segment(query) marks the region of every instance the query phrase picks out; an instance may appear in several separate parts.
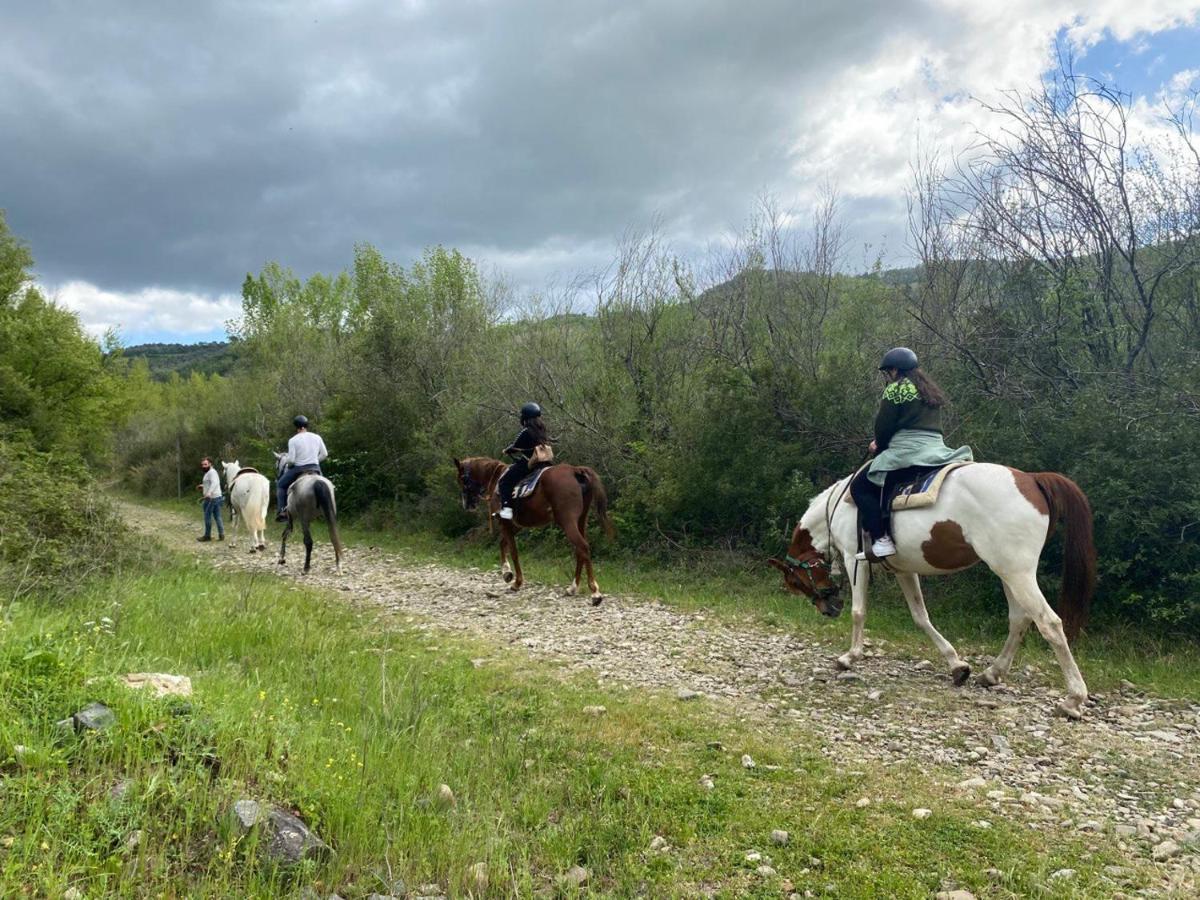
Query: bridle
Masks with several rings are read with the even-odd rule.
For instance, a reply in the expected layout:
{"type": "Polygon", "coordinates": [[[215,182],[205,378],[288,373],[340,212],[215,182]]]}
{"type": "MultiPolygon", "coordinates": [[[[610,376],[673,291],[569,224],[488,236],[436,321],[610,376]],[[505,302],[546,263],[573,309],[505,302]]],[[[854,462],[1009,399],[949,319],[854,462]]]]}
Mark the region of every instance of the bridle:
{"type": "Polygon", "coordinates": [[[807,577],[814,596],[822,595],[822,591],[817,585],[815,571],[823,570],[826,578],[832,582],[832,570],[826,557],[822,556],[809,560],[800,560],[787,553],[784,558],[790,573],[794,573],[798,569],[804,572],[807,577]]]}
{"type": "Polygon", "coordinates": [[[482,499],[486,485],[476,480],[467,468],[463,467],[460,471],[462,494],[467,502],[473,501],[477,503],[482,499]]]}

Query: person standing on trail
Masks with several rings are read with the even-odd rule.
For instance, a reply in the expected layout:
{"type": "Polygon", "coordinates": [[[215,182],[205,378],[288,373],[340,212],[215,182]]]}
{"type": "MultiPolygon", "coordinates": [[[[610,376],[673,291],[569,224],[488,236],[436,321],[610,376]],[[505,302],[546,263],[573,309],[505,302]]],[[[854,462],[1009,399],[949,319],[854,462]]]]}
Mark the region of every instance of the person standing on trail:
{"type": "Polygon", "coordinates": [[[277,512],[276,521],[283,522],[288,521],[287,508],[287,496],[289,487],[302,475],[308,473],[322,474],[320,463],[328,457],[326,446],[320,436],[308,430],[309,422],[305,416],[299,415],[292,421],[297,431],[288,441],[288,449],[282,461],[288,468],[277,478],[277,512]]]}
{"type": "Polygon", "coordinates": [[[211,533],[213,521],[215,520],[219,541],[224,541],[224,534],[221,510],[223,502],[223,495],[219,475],[213,467],[210,459],[206,457],[201,460],[200,466],[204,474],[202,483],[196,487],[202,492],[202,502],[205,528],[203,536],[196,538],[200,542],[208,542],[212,540],[211,533]]]}
{"type": "Polygon", "coordinates": [[[549,450],[550,440],[542,417],[542,411],[538,403],[528,402],[520,410],[521,431],[504,453],[514,460],[498,481],[497,490],[500,497],[501,507],[497,514],[501,519],[511,521],[514,516],[512,505],[512,494],[517,484],[528,475],[533,466],[549,464],[552,454],[549,450]]]}

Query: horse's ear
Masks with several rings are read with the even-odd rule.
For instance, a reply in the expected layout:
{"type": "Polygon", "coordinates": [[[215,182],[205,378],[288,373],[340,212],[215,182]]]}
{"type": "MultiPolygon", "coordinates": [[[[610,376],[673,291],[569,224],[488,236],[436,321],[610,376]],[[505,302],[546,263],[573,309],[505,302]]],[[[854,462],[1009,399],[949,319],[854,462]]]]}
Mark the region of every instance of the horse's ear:
{"type": "Polygon", "coordinates": [[[460,471],[462,470],[462,462],[456,457],[452,457],[453,461],[457,469],[460,471]]]}
{"type": "Polygon", "coordinates": [[[775,558],[770,558],[766,561],[770,566],[777,569],[786,574],[788,571],[788,567],[781,561],[775,558]]]}

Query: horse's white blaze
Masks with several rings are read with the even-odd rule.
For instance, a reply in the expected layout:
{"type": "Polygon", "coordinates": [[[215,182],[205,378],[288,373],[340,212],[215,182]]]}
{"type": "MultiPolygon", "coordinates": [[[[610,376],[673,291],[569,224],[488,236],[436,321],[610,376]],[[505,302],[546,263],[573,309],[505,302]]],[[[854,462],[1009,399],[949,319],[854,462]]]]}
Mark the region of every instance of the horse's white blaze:
{"type": "MultiPolygon", "coordinates": [[[[983,677],[994,684],[1006,674],[1029,624],[1034,624],[1054,650],[1066,682],[1068,696],[1062,708],[1076,716],[1088,692],[1063,632],[1061,619],[1048,604],[1037,583],[1036,569],[1050,526],[1050,516],[1038,510],[1022,493],[1011,468],[978,462],[950,473],[935,506],[895,513],[890,524],[898,552],[887,563],[897,576],[916,625],[924,631],[952,669],[965,665],[952,645],[930,623],[917,576],[959,571],[968,566],[949,569],[937,568],[927,560],[924,545],[932,539],[934,526],[941,522],[955,523],[975,555],[1001,578],[1009,604],[1010,632],[1003,648],[983,677]]],[[[871,565],[854,560],[858,545],[857,512],[845,488],[848,478],[833,484],[814,499],[800,521],[817,551],[841,558],[852,585],[852,634],[850,650],[838,658],[837,663],[846,669],[863,657],[863,627],[871,565]]]]}
{"type": "MultiPolygon", "coordinates": [[[[238,520],[242,523],[241,527],[249,532],[252,546],[256,547],[265,545],[266,518],[270,499],[270,484],[268,479],[259,473],[246,473],[237,478],[240,467],[238,460],[230,463],[222,462],[223,467],[231,506],[236,512],[238,520]],[[228,487],[232,482],[232,488],[228,487]]],[[[233,529],[231,529],[231,547],[233,545],[233,529]]]]}

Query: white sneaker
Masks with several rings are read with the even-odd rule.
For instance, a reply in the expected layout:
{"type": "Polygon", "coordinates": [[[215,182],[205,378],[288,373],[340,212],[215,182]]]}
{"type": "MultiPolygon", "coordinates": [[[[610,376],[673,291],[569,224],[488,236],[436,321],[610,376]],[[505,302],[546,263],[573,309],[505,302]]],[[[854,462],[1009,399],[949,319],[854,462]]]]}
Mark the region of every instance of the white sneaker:
{"type": "Polygon", "coordinates": [[[893,541],[889,536],[885,535],[874,542],[871,548],[872,555],[877,558],[883,558],[895,555],[897,551],[893,541]]]}
{"type": "Polygon", "coordinates": [[[509,507],[502,507],[498,514],[501,519],[508,521],[512,521],[514,517],[513,509],[509,507]]]}

